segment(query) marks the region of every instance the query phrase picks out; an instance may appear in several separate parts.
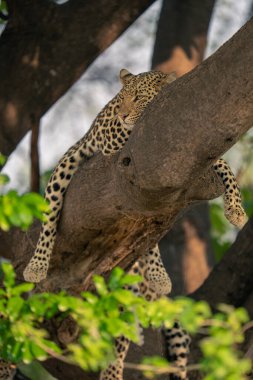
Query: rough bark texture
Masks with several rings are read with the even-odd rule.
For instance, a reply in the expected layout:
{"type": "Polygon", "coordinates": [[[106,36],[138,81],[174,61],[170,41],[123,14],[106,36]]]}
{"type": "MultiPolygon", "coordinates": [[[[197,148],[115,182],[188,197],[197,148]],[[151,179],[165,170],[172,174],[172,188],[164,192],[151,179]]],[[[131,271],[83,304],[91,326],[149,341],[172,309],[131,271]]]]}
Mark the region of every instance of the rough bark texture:
{"type": "MultiPolygon", "coordinates": [[[[253,119],[253,50],[248,48],[253,27],[253,21],[251,21],[214,55],[185,77],[179,79],[164,90],[150,106],[136,126],[128,143],[120,153],[110,158],[105,158],[100,154],[83,164],[71,184],[67,193],[48,279],[44,282],[42,287],[54,290],[63,287],[76,291],[90,284],[91,274],[108,272],[117,264],[127,267],[130,263],[164,235],[183,208],[198,200],[209,199],[221,193],[221,186],[210,167],[211,163],[228,149],[251,127],[253,119]]],[[[13,257],[21,279],[21,271],[31,255],[38,235],[39,226],[34,226],[26,235],[19,232],[11,232],[2,236],[6,243],[1,249],[0,255],[13,257]]]]}
{"type": "MultiPolygon", "coordinates": [[[[152,60],[152,64],[153,68],[168,72],[174,71],[180,76],[200,64],[203,58],[206,46],[208,28],[213,8],[214,1],[206,0],[199,2],[195,0],[187,0],[182,2],[167,0],[163,0],[160,17],[158,23],[155,45],[152,60]]],[[[209,208],[207,203],[203,203],[188,212],[174,225],[172,229],[160,242],[160,248],[164,263],[167,270],[171,277],[173,285],[172,295],[186,294],[198,288],[207,276],[211,268],[214,264],[214,256],[211,248],[209,232],[210,231],[209,208]]]]}
{"type": "Polygon", "coordinates": [[[10,18],[4,31],[0,38],[0,123],[1,127],[0,136],[0,152],[8,156],[21,139],[32,126],[34,120],[39,121],[42,116],[69,88],[81,75],[97,56],[104,50],[151,4],[154,0],[134,0],[130,1],[104,0],[85,0],[70,0],[60,6],[49,0],[8,0],[10,18]]]}

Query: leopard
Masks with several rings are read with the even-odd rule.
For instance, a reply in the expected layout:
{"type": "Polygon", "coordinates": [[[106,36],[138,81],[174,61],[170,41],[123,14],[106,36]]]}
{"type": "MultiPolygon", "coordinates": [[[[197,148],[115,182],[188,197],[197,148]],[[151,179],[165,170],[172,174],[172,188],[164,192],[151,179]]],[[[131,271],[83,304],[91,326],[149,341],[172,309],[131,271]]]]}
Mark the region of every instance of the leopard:
{"type": "MultiPolygon", "coordinates": [[[[128,273],[141,276],[142,281],[136,285],[126,287],[138,296],[142,296],[148,301],[154,301],[158,299],[162,296],[168,296],[172,288],[172,282],[164,266],[162,261],[158,244],[156,244],[153,248],[149,250],[133,264],[128,273]]],[[[173,380],[187,380],[187,366],[189,351],[189,347],[191,340],[187,332],[183,329],[178,321],[175,321],[171,329],[163,327],[163,331],[165,338],[165,344],[169,360],[175,370],[173,374],[173,380]]],[[[124,362],[130,346],[130,340],[123,336],[119,336],[115,342],[115,360],[104,370],[100,374],[99,380],[123,380],[124,362]]],[[[144,341],[142,334],[142,330],[139,325],[140,343],[138,344],[142,345],[144,341]]]]}
{"type": "MultiPolygon", "coordinates": [[[[106,156],[111,156],[123,148],[129,137],[135,125],[149,104],[165,86],[177,79],[175,73],[166,74],[159,71],[151,71],[138,74],[133,74],[126,69],[121,69],[119,76],[122,86],[121,90],[116,94],[98,114],[87,133],[65,153],[54,170],[51,176],[45,191],[45,197],[49,204],[50,210],[49,214],[45,215],[46,220],[42,225],[41,230],[35,252],[23,273],[25,281],[37,283],[46,278],[49,266],[51,254],[54,246],[57,230],[57,226],[63,204],[64,198],[69,184],[72,178],[82,161],[90,159],[95,153],[100,152],[106,156]]],[[[244,225],[247,219],[246,215],[241,204],[241,197],[239,188],[235,178],[227,163],[223,159],[219,159],[213,166],[215,172],[221,179],[224,185],[225,215],[231,223],[240,228],[244,225]]]]}

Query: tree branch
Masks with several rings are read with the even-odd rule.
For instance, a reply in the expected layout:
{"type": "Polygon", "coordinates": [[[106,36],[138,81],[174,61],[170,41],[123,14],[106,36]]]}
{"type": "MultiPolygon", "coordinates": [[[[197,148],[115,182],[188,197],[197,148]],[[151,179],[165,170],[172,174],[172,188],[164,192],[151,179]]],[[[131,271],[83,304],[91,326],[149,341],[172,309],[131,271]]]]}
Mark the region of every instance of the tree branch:
{"type": "Polygon", "coordinates": [[[62,5],[57,5],[51,1],[9,0],[8,7],[10,14],[10,18],[5,29],[0,38],[0,123],[1,127],[0,136],[0,152],[8,156],[32,125],[34,114],[37,120],[60,98],[81,75],[97,56],[109,46],[154,0],[123,0],[119,2],[115,0],[99,0],[95,2],[91,0],[81,0],[69,1],[62,5]]]}
{"type": "Polygon", "coordinates": [[[252,291],[253,287],[253,280],[252,276],[253,270],[253,236],[252,232],[253,228],[253,218],[251,218],[243,229],[238,235],[235,242],[226,253],[218,264],[214,268],[207,279],[198,290],[191,294],[191,297],[197,300],[205,300],[214,308],[220,303],[230,304],[238,307],[243,305],[252,291]]]}

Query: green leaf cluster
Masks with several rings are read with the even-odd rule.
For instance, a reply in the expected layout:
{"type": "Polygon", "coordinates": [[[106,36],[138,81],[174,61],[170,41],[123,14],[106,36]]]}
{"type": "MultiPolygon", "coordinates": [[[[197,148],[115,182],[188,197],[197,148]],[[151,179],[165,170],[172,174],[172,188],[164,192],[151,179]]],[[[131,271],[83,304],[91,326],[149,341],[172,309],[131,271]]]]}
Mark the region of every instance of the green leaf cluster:
{"type": "MultiPolygon", "coordinates": [[[[199,367],[205,375],[205,380],[236,379],[244,379],[244,375],[249,369],[249,362],[241,357],[240,353],[236,348],[243,340],[243,326],[248,320],[248,315],[244,309],[238,309],[225,305],[219,305],[219,313],[213,314],[207,303],[202,301],[196,302],[187,298],[179,298],[175,300],[164,298],[151,302],[136,296],[130,291],[125,289],[125,285],[133,285],[140,281],[140,277],[127,275],[119,268],[114,268],[107,285],[102,277],[98,276],[93,277],[97,293],[83,292],[79,298],[71,296],[63,292],[56,294],[47,293],[37,294],[32,294],[33,284],[25,283],[16,285],[14,271],[10,263],[2,263],[3,286],[0,290],[0,356],[6,360],[16,363],[29,363],[36,359],[41,360],[53,356],[70,363],[79,365],[82,369],[96,371],[107,366],[114,357],[114,339],[122,335],[135,342],[140,342],[138,320],[143,327],[151,326],[156,327],[162,326],[171,327],[175,320],[179,321],[185,329],[194,334],[200,330],[205,336],[200,345],[203,355],[199,367]],[[54,343],[43,328],[43,323],[54,317],[59,322],[69,316],[76,321],[79,330],[77,342],[69,344],[64,350],[54,343]]],[[[150,377],[156,373],[170,372],[172,367],[166,361],[156,358],[152,358],[145,362],[146,368],[139,367],[150,377]]]]}
{"type": "MultiPolygon", "coordinates": [[[[19,227],[23,230],[27,230],[32,223],[35,217],[44,222],[45,218],[44,213],[48,213],[50,210],[48,205],[46,201],[39,195],[35,193],[28,193],[23,195],[19,195],[15,190],[11,190],[6,194],[0,196],[0,228],[5,231],[7,231],[13,226],[19,227]]],[[[0,178],[3,178],[2,174],[0,178]]]]}
{"type": "Polygon", "coordinates": [[[80,298],[70,296],[63,292],[56,294],[47,293],[37,294],[32,294],[25,300],[25,294],[33,290],[33,284],[26,283],[15,285],[15,274],[12,266],[8,263],[2,263],[3,287],[0,291],[0,356],[6,360],[15,363],[23,362],[28,363],[36,359],[43,360],[52,355],[70,363],[77,364],[86,370],[97,370],[106,366],[114,356],[114,338],[124,335],[133,341],[138,342],[138,328],[135,315],[135,306],[143,301],[130,291],[123,289],[124,284],[135,283],[141,279],[136,276],[125,275],[123,270],[118,268],[113,271],[107,287],[102,277],[95,277],[94,281],[97,291],[97,295],[85,291],[80,298]],[[60,320],[70,315],[77,323],[79,327],[79,337],[77,343],[70,344],[65,352],[48,337],[47,333],[42,327],[44,322],[54,317],[60,320]]]}
{"type": "Polygon", "coordinates": [[[243,330],[242,328],[244,323],[248,322],[248,316],[244,308],[233,309],[233,307],[226,305],[219,305],[220,312],[214,315],[212,320],[209,323],[207,331],[208,336],[201,341],[201,349],[203,353],[203,358],[200,363],[203,371],[207,375],[203,378],[206,380],[221,380],[225,379],[230,380],[246,379],[246,373],[250,371],[251,365],[250,361],[242,357],[242,354],[236,349],[237,345],[244,341],[243,330]]]}
{"type": "MultiPolygon", "coordinates": [[[[41,196],[35,193],[30,193],[19,195],[16,190],[11,190],[4,194],[0,194],[0,229],[7,231],[13,226],[19,227],[23,230],[27,230],[32,223],[35,217],[36,218],[42,221],[46,220],[45,213],[49,213],[50,209],[45,199],[41,196]]],[[[9,178],[7,175],[0,173],[0,188],[9,182],[9,178]]],[[[4,165],[6,158],[0,153],[0,166],[4,165]]]]}

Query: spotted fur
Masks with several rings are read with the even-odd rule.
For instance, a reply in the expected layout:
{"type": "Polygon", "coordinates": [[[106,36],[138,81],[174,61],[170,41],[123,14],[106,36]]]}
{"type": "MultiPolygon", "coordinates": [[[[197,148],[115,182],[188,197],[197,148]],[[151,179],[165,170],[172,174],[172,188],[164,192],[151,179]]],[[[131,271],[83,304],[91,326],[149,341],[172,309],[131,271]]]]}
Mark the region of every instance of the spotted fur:
{"type": "Polygon", "coordinates": [[[222,179],[225,189],[224,196],[223,194],[224,202],[224,213],[229,222],[239,228],[242,228],[248,219],[246,214],[243,208],[241,200],[241,195],[239,187],[235,177],[232,171],[227,163],[224,159],[219,159],[213,166],[216,173],[222,179]]]}
{"type": "Polygon", "coordinates": [[[164,329],[163,331],[165,339],[165,345],[167,353],[167,357],[170,362],[174,364],[174,366],[178,368],[179,372],[171,375],[170,378],[172,380],[186,380],[188,379],[186,367],[188,362],[189,348],[191,340],[188,334],[181,326],[178,322],[175,322],[171,329],[164,329]]]}
{"type": "Polygon", "coordinates": [[[14,377],[16,372],[16,367],[15,365],[8,362],[2,359],[0,359],[0,380],[13,380],[14,377]]]}

